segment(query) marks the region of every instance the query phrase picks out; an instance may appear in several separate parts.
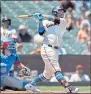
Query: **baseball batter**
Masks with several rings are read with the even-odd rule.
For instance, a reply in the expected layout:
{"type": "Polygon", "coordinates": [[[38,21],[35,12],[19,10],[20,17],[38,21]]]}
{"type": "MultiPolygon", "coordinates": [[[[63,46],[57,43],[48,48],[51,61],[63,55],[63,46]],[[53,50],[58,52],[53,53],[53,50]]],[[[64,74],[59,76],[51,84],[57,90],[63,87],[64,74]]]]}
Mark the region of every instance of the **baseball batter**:
{"type": "Polygon", "coordinates": [[[47,79],[50,79],[53,74],[55,74],[56,79],[63,85],[66,91],[72,93],[76,93],[78,90],[78,88],[73,87],[69,85],[69,84],[65,79],[62,73],[60,66],[58,62],[58,51],[61,47],[62,43],[62,37],[66,29],[66,21],[64,17],[65,17],[64,13],[66,12],[63,8],[62,6],[56,6],[58,7],[54,7],[52,11],[53,16],[38,14],[39,13],[34,14],[34,17],[38,17],[37,16],[39,17],[39,27],[38,31],[41,36],[44,36],[44,40],[43,45],[41,48],[41,55],[43,60],[45,64],[45,68],[43,73],[40,74],[36,77],[28,84],[25,87],[25,88],[33,91],[34,92],[39,92],[40,90],[33,86],[36,85],[36,83],[47,79]]]}

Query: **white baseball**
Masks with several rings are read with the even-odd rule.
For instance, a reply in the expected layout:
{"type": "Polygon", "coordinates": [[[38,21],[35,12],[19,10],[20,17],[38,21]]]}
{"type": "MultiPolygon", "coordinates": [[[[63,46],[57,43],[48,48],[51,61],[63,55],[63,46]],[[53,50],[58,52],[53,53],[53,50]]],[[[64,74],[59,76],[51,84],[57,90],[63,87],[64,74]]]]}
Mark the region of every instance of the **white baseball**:
{"type": "Polygon", "coordinates": [[[40,34],[36,34],[34,37],[34,43],[37,44],[42,44],[44,39],[44,37],[39,35],[40,34]]]}

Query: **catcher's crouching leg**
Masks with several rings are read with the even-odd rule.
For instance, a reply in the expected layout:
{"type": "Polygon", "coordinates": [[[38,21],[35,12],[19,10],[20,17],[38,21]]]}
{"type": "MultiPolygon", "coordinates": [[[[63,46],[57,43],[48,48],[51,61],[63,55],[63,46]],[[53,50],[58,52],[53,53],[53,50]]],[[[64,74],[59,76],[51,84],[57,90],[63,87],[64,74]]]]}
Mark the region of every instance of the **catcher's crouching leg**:
{"type": "Polygon", "coordinates": [[[4,88],[4,89],[8,89],[17,90],[25,90],[25,88],[24,88],[27,83],[28,82],[25,82],[17,78],[11,76],[7,76],[7,78],[6,76],[3,82],[4,88]]]}

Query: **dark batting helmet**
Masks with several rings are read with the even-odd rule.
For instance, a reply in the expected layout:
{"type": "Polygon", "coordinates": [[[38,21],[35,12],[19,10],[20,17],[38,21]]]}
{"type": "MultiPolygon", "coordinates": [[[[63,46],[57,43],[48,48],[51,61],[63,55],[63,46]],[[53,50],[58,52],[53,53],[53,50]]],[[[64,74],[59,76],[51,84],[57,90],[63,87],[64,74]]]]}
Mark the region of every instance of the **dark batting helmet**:
{"type": "Polygon", "coordinates": [[[66,11],[61,5],[59,6],[54,7],[52,11],[52,15],[58,18],[63,18],[64,16],[64,14],[66,11]]]}

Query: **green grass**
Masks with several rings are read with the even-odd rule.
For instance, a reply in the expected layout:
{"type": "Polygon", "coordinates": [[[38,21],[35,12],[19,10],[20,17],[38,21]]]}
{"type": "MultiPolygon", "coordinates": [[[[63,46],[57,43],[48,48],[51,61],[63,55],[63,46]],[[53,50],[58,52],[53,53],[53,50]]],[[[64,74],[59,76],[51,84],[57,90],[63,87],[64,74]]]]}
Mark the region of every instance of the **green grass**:
{"type": "MultiPolygon", "coordinates": [[[[58,91],[63,90],[65,89],[61,86],[62,87],[58,86],[37,86],[40,90],[45,91],[58,91]]],[[[90,91],[91,87],[89,86],[82,86],[84,87],[79,87],[80,90],[78,91],[90,91]]]]}
{"type": "Polygon", "coordinates": [[[91,87],[89,86],[86,87],[85,85],[84,87],[80,87],[80,91],[90,91],[91,89],[91,87]]]}

